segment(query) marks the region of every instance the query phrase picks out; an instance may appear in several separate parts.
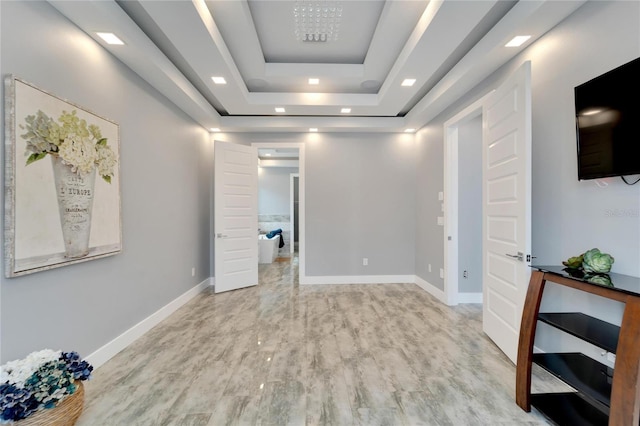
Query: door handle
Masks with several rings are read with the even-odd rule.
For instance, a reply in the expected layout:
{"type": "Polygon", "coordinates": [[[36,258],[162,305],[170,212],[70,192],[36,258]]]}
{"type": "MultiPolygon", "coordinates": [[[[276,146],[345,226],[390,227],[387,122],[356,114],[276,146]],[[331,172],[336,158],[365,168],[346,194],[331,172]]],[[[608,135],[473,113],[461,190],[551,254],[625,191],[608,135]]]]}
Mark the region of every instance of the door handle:
{"type": "Polygon", "coordinates": [[[217,233],[216,236],[216,238],[224,238],[228,237],[228,235],[220,233],[217,233]]]}
{"type": "Polygon", "coordinates": [[[507,253],[506,256],[516,259],[520,261],[523,261],[524,257],[524,254],[521,252],[517,252],[517,254],[516,255],[510,254],[507,253]]]}

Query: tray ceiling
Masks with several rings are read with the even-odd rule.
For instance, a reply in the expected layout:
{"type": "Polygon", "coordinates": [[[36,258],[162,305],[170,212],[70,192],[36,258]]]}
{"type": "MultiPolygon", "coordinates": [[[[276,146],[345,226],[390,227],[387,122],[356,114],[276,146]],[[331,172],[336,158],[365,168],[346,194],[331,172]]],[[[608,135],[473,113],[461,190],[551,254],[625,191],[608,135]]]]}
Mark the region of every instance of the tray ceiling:
{"type": "Polygon", "coordinates": [[[323,131],[373,131],[396,132],[411,128],[418,129],[441,112],[446,106],[480,82],[580,6],[583,1],[524,1],[477,0],[437,1],[380,0],[304,1],[274,0],[112,1],[49,1],[61,12],[204,127],[230,131],[307,131],[310,126],[323,131]],[[340,10],[339,25],[327,42],[303,41],[296,26],[300,6],[340,10]],[[95,35],[97,31],[112,31],[125,42],[120,46],[109,45],[95,35]],[[504,46],[513,36],[531,34],[531,39],[518,49],[504,46]],[[227,84],[215,84],[211,77],[223,77],[227,84]],[[404,79],[415,79],[413,86],[402,86],[404,79]],[[310,78],[319,80],[317,84],[309,84],[310,78]]]}

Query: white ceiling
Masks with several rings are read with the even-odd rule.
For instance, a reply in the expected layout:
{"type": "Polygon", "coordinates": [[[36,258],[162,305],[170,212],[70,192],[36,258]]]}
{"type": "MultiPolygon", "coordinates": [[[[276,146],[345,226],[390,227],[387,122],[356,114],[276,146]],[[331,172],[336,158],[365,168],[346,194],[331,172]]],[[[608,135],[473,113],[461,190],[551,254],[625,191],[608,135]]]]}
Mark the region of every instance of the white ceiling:
{"type": "Polygon", "coordinates": [[[324,42],[304,42],[296,38],[294,6],[301,1],[288,0],[78,1],[50,0],[51,4],[205,128],[219,128],[223,132],[246,131],[306,131],[313,126],[321,132],[336,131],[400,132],[408,128],[419,129],[454,101],[578,8],[584,1],[530,0],[449,0],[445,1],[389,0],[332,0],[319,3],[340,6],[342,15],[336,40],[324,42]],[[122,46],[108,45],[95,35],[97,31],[112,31],[126,43],[122,46]],[[520,48],[503,47],[512,37],[523,34],[532,38],[520,48]],[[227,84],[215,85],[211,76],[225,77],[227,84]],[[405,78],[417,79],[412,87],[400,86],[405,78]],[[319,78],[319,85],[308,85],[308,78],[319,78]],[[275,107],[283,107],[287,112],[277,113],[275,107]],[[341,113],[341,108],[350,108],[351,113],[341,113]]]}

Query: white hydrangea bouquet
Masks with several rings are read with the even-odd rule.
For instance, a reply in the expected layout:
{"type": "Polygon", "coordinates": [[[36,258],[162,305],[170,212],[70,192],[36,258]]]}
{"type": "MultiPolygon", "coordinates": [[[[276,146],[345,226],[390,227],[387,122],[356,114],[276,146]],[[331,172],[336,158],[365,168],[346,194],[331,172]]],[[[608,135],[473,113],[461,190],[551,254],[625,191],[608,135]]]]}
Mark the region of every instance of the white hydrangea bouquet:
{"type": "Polygon", "coordinates": [[[60,402],[77,392],[79,388],[79,381],[86,380],[90,378],[93,367],[85,361],[75,352],[65,352],[46,349],[29,354],[26,358],[8,362],[0,367],[0,424],[9,423],[24,419],[39,411],[56,407],[60,402]]]}
{"type": "Polygon", "coordinates": [[[57,122],[38,109],[36,115],[30,115],[25,118],[26,125],[19,126],[27,132],[20,136],[26,140],[27,165],[44,158],[48,155],[59,156],[63,163],[71,167],[73,172],[83,176],[91,172],[96,168],[98,173],[106,182],[111,183],[117,161],[115,153],[107,143],[107,138],[102,137],[100,128],[95,125],[87,125],[86,120],[78,118],[76,110],[69,112],[63,111],[57,122]]]}

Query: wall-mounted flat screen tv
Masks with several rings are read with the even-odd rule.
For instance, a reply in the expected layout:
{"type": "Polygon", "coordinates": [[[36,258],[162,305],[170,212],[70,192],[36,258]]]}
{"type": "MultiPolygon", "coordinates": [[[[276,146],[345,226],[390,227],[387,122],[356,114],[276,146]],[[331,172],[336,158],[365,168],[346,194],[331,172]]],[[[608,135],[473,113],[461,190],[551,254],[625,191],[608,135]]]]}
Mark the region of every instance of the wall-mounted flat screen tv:
{"type": "Polygon", "coordinates": [[[578,154],[578,180],[640,174],[640,58],[638,58],[574,88],[578,154]]]}

